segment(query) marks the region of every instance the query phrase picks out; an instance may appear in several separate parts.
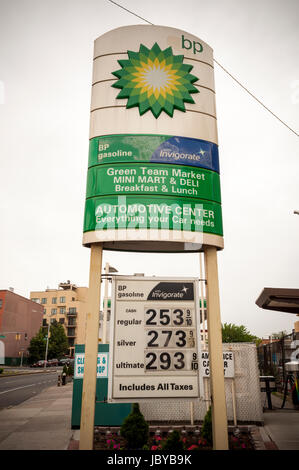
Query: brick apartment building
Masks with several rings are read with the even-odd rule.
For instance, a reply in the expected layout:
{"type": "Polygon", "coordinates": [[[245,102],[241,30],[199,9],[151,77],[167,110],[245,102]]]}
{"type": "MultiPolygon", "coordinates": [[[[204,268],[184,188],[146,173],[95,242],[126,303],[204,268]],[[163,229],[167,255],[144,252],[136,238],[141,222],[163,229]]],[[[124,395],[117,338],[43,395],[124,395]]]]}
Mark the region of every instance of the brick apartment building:
{"type": "Polygon", "coordinates": [[[0,338],[2,350],[4,344],[5,361],[5,365],[19,365],[23,356],[23,363],[26,363],[27,353],[31,338],[36,334],[42,325],[43,315],[43,307],[22,296],[15,293],[11,290],[0,290],[0,338]]]}

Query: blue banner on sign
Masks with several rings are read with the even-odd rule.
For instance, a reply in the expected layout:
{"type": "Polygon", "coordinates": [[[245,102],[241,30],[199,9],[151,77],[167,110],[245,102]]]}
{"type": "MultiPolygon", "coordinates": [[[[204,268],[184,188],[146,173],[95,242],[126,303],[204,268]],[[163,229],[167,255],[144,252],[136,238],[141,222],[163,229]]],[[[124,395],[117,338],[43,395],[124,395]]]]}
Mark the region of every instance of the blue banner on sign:
{"type": "Polygon", "coordinates": [[[170,138],[161,144],[154,152],[151,157],[150,161],[158,163],[167,163],[193,166],[210,169],[219,173],[219,161],[218,146],[215,144],[204,140],[181,137],[176,136],[170,138]]]}

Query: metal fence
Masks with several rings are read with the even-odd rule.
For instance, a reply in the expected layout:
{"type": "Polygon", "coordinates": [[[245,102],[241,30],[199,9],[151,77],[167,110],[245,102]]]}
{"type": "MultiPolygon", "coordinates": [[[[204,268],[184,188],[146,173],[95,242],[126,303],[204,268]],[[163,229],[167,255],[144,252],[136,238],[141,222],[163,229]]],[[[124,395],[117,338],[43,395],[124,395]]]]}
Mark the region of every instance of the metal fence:
{"type": "Polygon", "coordinates": [[[259,369],[261,375],[273,375],[275,378],[277,387],[280,392],[284,390],[284,385],[287,374],[285,368],[285,364],[291,360],[291,355],[294,350],[293,343],[296,338],[294,330],[291,334],[284,336],[279,339],[274,339],[268,344],[261,345],[257,348],[259,369]]]}
{"type": "MultiPolygon", "coordinates": [[[[228,421],[233,423],[234,418],[233,405],[235,402],[236,418],[238,423],[263,423],[262,396],[260,389],[259,372],[256,345],[251,343],[223,343],[223,351],[231,350],[234,354],[235,370],[234,379],[225,378],[225,389],[228,421]]],[[[146,419],[151,422],[169,423],[172,422],[183,423],[198,422],[202,422],[210,404],[210,379],[204,379],[205,382],[206,400],[201,400],[187,401],[178,402],[173,400],[148,402],[141,403],[140,408],[146,419]]]]}

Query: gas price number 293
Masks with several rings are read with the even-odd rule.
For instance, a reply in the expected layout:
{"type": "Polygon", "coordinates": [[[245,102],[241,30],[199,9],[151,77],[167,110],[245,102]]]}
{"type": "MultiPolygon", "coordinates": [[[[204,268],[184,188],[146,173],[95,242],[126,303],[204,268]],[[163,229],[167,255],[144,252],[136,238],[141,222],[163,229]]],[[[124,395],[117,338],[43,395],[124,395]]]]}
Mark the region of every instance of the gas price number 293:
{"type": "Polygon", "coordinates": [[[184,370],[191,370],[192,355],[196,346],[196,331],[194,325],[194,313],[192,309],[186,308],[145,308],[145,371],[150,372],[184,370]]]}

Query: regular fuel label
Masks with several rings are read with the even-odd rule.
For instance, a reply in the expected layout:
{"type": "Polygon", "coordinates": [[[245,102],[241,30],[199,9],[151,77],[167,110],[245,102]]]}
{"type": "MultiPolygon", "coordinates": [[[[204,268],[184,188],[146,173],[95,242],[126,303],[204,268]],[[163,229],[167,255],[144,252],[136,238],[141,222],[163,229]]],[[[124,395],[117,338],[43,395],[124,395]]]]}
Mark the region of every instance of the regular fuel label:
{"type": "Polygon", "coordinates": [[[109,384],[109,401],[130,401],[130,399],[175,398],[185,398],[198,397],[199,393],[198,358],[199,349],[198,334],[198,326],[196,321],[198,304],[197,284],[194,279],[179,280],[152,278],[137,279],[133,277],[119,277],[114,282],[114,297],[110,343],[112,351],[110,368],[113,372],[109,384]]]}

